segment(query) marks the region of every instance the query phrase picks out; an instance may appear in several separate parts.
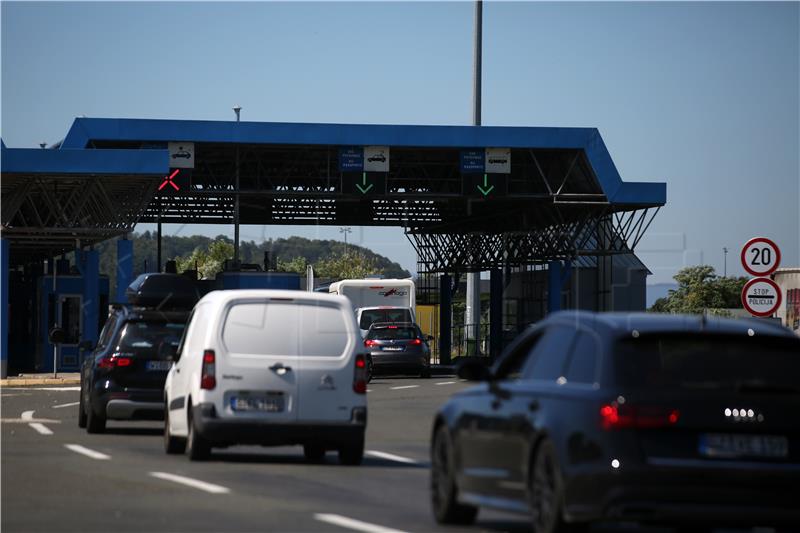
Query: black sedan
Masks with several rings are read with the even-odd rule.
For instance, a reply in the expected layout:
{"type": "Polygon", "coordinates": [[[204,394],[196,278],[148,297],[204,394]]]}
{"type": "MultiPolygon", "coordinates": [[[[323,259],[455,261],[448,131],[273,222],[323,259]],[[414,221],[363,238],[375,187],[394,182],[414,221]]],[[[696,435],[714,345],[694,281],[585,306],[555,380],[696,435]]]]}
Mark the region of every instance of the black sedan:
{"type": "Polygon", "coordinates": [[[787,330],[763,321],[719,319],[667,315],[566,312],[553,314],[518,337],[490,369],[473,360],[460,368],[461,377],[484,382],[452,397],[436,415],[432,435],[431,500],[438,523],[472,523],[481,505],[530,514],[536,533],[578,528],[597,520],[662,522],[688,526],[727,524],[800,528],[798,489],[800,467],[800,340],[787,330]]]}
{"type": "Polygon", "coordinates": [[[424,335],[416,324],[410,323],[373,323],[370,327],[364,341],[364,345],[369,351],[368,362],[368,375],[370,379],[376,374],[410,374],[423,377],[430,377],[430,349],[427,342],[430,338],[424,335]]]}

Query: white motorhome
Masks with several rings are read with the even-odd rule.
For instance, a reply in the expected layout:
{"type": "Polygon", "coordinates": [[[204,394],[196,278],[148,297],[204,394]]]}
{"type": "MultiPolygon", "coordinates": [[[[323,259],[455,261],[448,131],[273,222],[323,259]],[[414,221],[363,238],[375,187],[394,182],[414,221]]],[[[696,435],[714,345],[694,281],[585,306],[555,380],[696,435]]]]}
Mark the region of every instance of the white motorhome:
{"type": "Polygon", "coordinates": [[[352,304],[361,333],[365,336],[371,324],[375,322],[415,322],[415,285],[412,279],[348,279],[333,283],[329,287],[329,293],[347,297],[352,304]]]}

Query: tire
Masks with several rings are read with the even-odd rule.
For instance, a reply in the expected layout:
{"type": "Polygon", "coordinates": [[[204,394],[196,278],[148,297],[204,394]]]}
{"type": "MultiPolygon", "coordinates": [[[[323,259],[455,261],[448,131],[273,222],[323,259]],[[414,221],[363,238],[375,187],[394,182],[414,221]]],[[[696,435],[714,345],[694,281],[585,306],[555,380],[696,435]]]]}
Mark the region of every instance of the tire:
{"type": "Polygon", "coordinates": [[[447,427],[442,424],[435,433],[431,451],[431,476],[430,481],[432,509],[437,522],[441,524],[451,524],[466,525],[474,523],[480,508],[474,506],[461,504],[457,501],[458,490],[455,479],[454,447],[447,427]]]}
{"type": "Polygon", "coordinates": [[[303,446],[304,451],[304,455],[307,462],[314,464],[320,464],[325,462],[326,451],[325,447],[317,443],[308,443],[303,446]]]}
{"type": "Polygon", "coordinates": [[[338,455],[340,464],[352,466],[360,465],[363,461],[364,449],[364,436],[363,434],[353,441],[339,448],[338,455]]]}
{"type": "Polygon", "coordinates": [[[86,406],[87,422],[86,429],[88,433],[93,434],[104,433],[106,426],[106,418],[96,414],[94,409],[92,406],[90,401],[86,406]]]}
{"type": "Polygon", "coordinates": [[[172,436],[170,429],[168,404],[166,401],[164,406],[165,410],[164,419],[165,423],[164,430],[164,446],[166,454],[180,454],[184,452],[186,448],[186,439],[172,436]]]}
{"type": "Polygon", "coordinates": [[[534,533],[561,533],[585,530],[587,524],[566,524],[563,519],[564,499],[563,480],[556,456],[555,448],[551,441],[545,440],[538,446],[532,463],[533,467],[528,477],[528,493],[531,511],[532,529],[534,533]]]}
{"type": "Polygon", "coordinates": [[[80,393],[79,403],[78,426],[80,428],[87,428],[87,416],[86,411],[84,405],[84,392],[83,387],[81,384],[80,393]]]}
{"type": "Polygon", "coordinates": [[[187,419],[188,435],[185,446],[185,452],[189,459],[193,461],[201,461],[209,458],[211,451],[211,444],[198,433],[191,414],[191,403],[187,401],[189,414],[187,419]]]}

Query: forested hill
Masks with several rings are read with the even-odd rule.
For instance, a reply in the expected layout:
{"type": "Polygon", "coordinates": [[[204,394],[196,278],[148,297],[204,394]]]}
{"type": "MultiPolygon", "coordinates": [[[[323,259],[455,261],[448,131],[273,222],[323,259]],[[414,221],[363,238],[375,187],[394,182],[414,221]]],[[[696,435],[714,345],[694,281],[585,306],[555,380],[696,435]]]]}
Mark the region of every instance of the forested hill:
{"type": "MultiPolygon", "coordinates": [[[[304,257],[310,264],[335,254],[341,254],[344,250],[344,243],[340,241],[326,240],[314,240],[293,236],[288,238],[270,239],[257,244],[253,241],[242,241],[240,249],[242,263],[257,263],[263,265],[264,251],[270,251],[273,256],[282,261],[290,261],[296,257],[304,257]]],[[[213,240],[223,240],[233,243],[232,239],[224,236],[213,238],[196,235],[191,236],[162,236],[162,261],[190,255],[197,247],[205,249],[213,240]]],[[[155,270],[157,259],[157,234],[147,231],[141,234],[135,233],[131,237],[134,248],[134,275],[155,270]]],[[[375,261],[377,267],[383,270],[384,278],[403,278],[412,275],[397,263],[364,247],[348,244],[349,251],[358,251],[375,261]]],[[[116,254],[116,239],[99,244],[101,273],[108,275],[112,278],[112,287],[115,276],[116,254]]]]}

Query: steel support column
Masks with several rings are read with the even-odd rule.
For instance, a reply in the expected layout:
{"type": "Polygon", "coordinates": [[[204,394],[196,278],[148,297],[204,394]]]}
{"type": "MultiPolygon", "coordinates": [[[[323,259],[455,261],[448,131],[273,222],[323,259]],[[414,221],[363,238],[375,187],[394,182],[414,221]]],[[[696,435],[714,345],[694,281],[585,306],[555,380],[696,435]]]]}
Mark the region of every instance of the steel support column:
{"type": "Polygon", "coordinates": [[[120,303],[127,303],[126,290],[133,280],[133,241],[126,239],[119,239],[117,242],[117,259],[116,282],[116,291],[115,302],[120,303]]]}
{"type": "Polygon", "coordinates": [[[548,313],[552,313],[561,309],[562,279],[562,266],[561,261],[555,260],[548,263],[548,294],[547,298],[548,306],[548,313]]]}
{"type": "Polygon", "coordinates": [[[75,255],[81,258],[82,265],[83,287],[82,322],[82,330],[81,341],[90,340],[93,345],[97,343],[98,335],[99,309],[99,254],[97,250],[87,250],[82,252],[78,249],[75,255]]]}
{"type": "Polygon", "coordinates": [[[440,283],[439,314],[439,362],[443,365],[449,365],[451,362],[451,337],[452,297],[451,276],[448,274],[442,274],[439,279],[440,283]]]}
{"type": "Polygon", "coordinates": [[[499,268],[495,268],[490,271],[490,310],[489,319],[490,323],[489,344],[489,353],[492,361],[496,360],[499,356],[502,350],[503,320],[503,271],[499,268]]]}
{"type": "Polygon", "coordinates": [[[0,335],[1,339],[0,352],[0,378],[7,378],[8,360],[8,341],[10,317],[9,314],[9,252],[9,241],[5,239],[0,239],[0,299],[2,300],[0,310],[0,335]]]}

